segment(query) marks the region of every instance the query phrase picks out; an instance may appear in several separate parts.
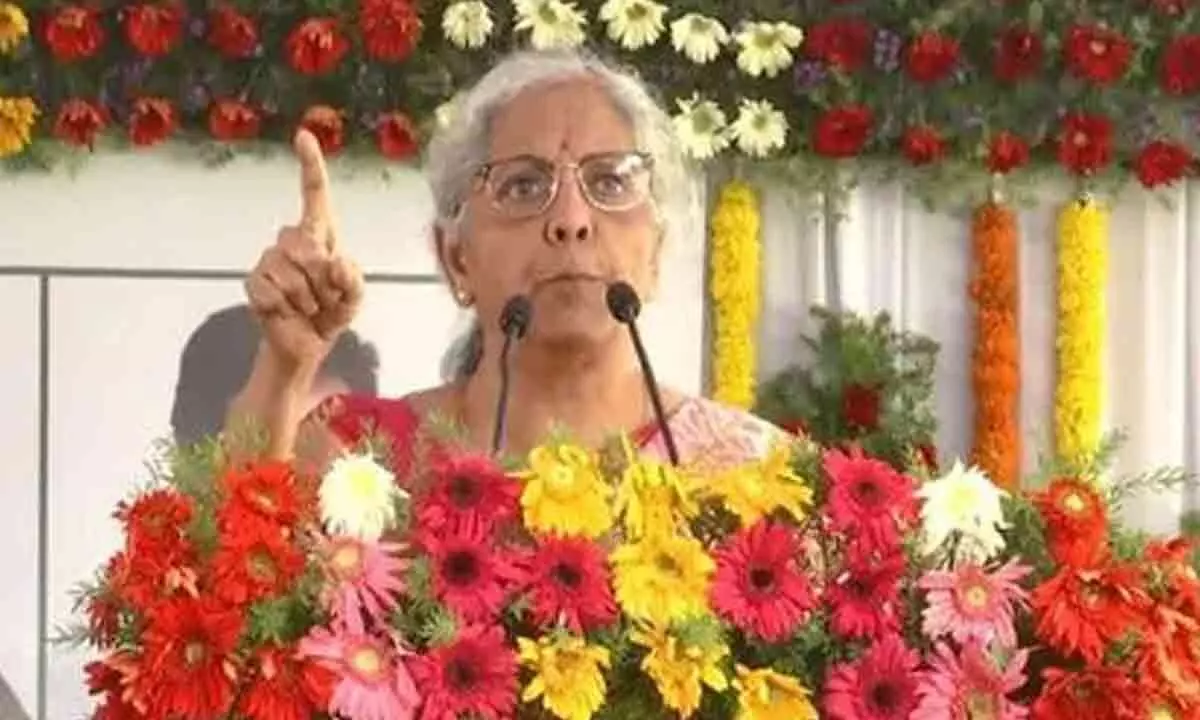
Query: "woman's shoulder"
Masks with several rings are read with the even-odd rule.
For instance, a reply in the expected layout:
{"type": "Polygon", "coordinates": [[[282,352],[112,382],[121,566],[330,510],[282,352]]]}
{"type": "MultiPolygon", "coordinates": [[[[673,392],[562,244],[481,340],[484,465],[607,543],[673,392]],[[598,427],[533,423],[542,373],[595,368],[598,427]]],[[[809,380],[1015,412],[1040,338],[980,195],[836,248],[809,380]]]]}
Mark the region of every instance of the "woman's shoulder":
{"type": "MultiPolygon", "coordinates": [[[[683,459],[687,462],[724,467],[749,462],[763,457],[774,444],[787,438],[787,433],[765,420],[746,410],[729,406],[704,397],[686,396],[679,403],[668,423],[683,459]]],[[[661,438],[655,437],[654,444],[661,444],[661,438]]]]}

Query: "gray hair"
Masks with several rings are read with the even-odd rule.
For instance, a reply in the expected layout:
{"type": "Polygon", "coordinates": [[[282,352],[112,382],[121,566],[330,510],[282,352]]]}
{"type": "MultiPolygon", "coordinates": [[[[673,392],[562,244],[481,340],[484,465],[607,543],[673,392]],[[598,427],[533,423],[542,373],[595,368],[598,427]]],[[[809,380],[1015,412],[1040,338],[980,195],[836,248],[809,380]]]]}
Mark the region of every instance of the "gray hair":
{"type": "MultiPolygon", "coordinates": [[[[446,124],[435,133],[428,148],[425,167],[435,206],[436,220],[441,225],[457,225],[477,168],[488,160],[491,125],[495,115],[520,93],[535,87],[582,77],[595,79],[633,128],[636,145],[653,158],[654,168],[651,190],[656,210],[665,237],[680,234],[692,201],[692,186],[670,117],[647,85],[634,74],[583,50],[519,51],[500,61],[459,99],[446,124]]],[[[454,344],[443,362],[443,374],[457,380],[474,373],[482,353],[482,329],[476,321],[468,335],[454,344]]]]}

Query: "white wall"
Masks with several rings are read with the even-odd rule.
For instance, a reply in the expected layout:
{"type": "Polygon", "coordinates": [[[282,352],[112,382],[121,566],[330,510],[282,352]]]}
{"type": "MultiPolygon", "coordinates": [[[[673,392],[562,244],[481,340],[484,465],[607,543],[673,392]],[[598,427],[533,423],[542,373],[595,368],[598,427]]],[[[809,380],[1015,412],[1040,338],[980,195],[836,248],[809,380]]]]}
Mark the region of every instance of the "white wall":
{"type": "MultiPolygon", "coordinates": [[[[142,464],[155,440],[167,435],[180,349],[190,333],[210,312],[241,301],[240,275],[273,238],[276,226],[293,220],[298,208],[298,179],[290,160],[242,160],[218,171],[178,162],[163,154],[103,155],[92,159],[78,177],[32,175],[0,178],[0,458],[0,576],[7,580],[0,602],[0,670],[36,718],[38,600],[43,582],[46,594],[46,633],[70,619],[69,588],[88,577],[120,543],[118,531],[110,515],[115,503],[147,478],[142,464]],[[39,478],[39,429],[44,420],[47,476],[39,478]],[[46,544],[47,573],[39,576],[39,541],[46,544]],[[40,357],[41,329],[46,329],[47,356],[40,357]],[[45,286],[45,318],[40,315],[39,291],[45,286]],[[44,525],[39,522],[39,500],[45,503],[44,525]],[[48,403],[38,406],[43,389],[48,403]]],[[[394,396],[438,382],[439,358],[463,322],[438,282],[426,232],[432,204],[417,173],[402,170],[387,181],[366,172],[352,175],[333,167],[334,194],[345,246],[370,274],[383,275],[369,284],[365,305],[354,329],[380,350],[380,392],[394,396]]],[[[647,341],[663,381],[691,392],[700,389],[703,297],[703,241],[699,233],[691,243],[674,242],[666,251],[663,294],[645,315],[647,341]]],[[[88,708],[80,672],[87,655],[52,646],[48,651],[44,717],[56,719],[82,716],[88,708]]]]}

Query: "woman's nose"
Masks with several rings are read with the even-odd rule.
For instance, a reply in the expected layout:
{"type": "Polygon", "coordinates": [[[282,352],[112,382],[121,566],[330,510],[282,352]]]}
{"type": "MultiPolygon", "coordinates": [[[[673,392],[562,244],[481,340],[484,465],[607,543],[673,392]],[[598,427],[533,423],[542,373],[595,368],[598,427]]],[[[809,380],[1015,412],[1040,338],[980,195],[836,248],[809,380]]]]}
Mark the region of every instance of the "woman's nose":
{"type": "Polygon", "coordinates": [[[548,242],[560,244],[572,241],[578,242],[588,240],[592,233],[592,209],[582,194],[573,174],[569,173],[562,181],[558,195],[547,211],[545,238],[548,242]]]}

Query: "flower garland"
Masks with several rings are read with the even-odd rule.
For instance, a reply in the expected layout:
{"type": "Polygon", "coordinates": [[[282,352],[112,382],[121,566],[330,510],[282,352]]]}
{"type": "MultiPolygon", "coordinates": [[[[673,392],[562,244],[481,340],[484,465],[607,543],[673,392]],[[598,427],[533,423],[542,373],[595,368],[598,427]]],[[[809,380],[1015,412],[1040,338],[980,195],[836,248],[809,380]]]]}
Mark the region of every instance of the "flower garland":
{"type": "Polygon", "coordinates": [[[1103,356],[1105,345],[1105,294],[1107,270],[1108,209],[1087,196],[1068,205],[1061,214],[1059,222],[1057,267],[1057,332],[1056,343],[1057,377],[1054,402],[1054,431],[1056,452],[1060,458],[1075,462],[1084,461],[1097,450],[1101,437],[1101,418],[1103,391],[1103,356]]]}
{"type": "Polygon", "coordinates": [[[757,193],[747,182],[733,179],[722,188],[711,221],[710,289],[714,321],[712,373],[712,395],[717,401],[741,408],[751,408],[755,397],[756,353],[755,337],[760,307],[760,222],[757,193]]]}
{"type": "Polygon", "coordinates": [[[1008,490],[1018,489],[1020,473],[1019,393],[1020,389],[1019,304],[1019,237],[1014,210],[990,200],[975,211],[973,222],[974,273],[970,287],[970,294],[976,306],[976,333],[972,361],[972,376],[975,397],[974,460],[995,483],[1008,490]]]}

